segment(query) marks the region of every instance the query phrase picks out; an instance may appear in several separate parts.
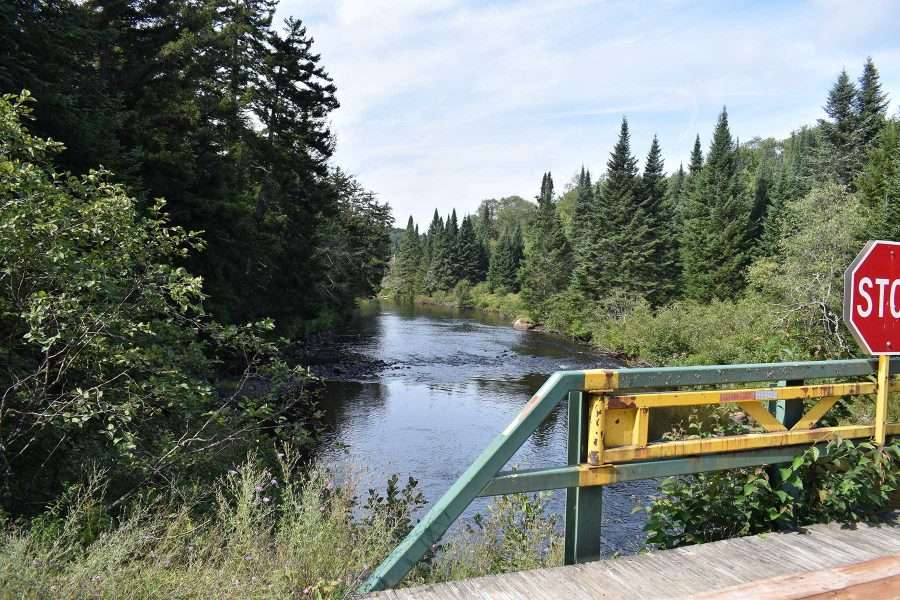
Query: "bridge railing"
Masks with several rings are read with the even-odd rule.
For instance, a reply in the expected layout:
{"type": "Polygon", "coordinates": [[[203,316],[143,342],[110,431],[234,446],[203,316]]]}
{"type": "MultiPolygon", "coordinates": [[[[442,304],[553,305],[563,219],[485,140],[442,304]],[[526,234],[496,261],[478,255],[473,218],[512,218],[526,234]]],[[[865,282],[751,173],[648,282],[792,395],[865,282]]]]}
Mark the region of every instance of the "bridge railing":
{"type": "MultiPolygon", "coordinates": [[[[900,423],[887,423],[887,392],[900,390],[900,384],[888,380],[886,370],[879,371],[877,358],[847,360],[694,367],[607,369],[557,372],[551,376],[516,416],[425,515],[392,553],[375,569],[360,591],[365,592],[394,587],[424,557],[476,497],[566,488],[565,539],[565,562],[571,564],[599,557],[602,486],[618,482],[788,462],[811,445],[839,438],[874,438],[882,444],[887,436],[900,434],[900,423]],[[659,408],[735,404],[762,429],[761,433],[656,442],[649,441],[650,412],[659,408]],[[557,467],[515,471],[500,471],[548,415],[566,399],[568,406],[568,463],[557,467]],[[868,425],[815,427],[840,398],[857,395],[876,395],[875,423],[868,425]]],[[[891,358],[892,373],[900,366],[900,358],[891,358]]]]}

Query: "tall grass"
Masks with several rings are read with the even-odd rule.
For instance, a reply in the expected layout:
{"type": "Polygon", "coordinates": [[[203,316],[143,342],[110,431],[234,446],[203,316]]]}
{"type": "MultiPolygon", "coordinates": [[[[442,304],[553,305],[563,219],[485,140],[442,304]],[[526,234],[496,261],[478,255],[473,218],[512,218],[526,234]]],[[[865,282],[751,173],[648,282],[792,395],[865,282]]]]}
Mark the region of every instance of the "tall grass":
{"type": "MultiPolygon", "coordinates": [[[[0,542],[0,598],[347,598],[408,530],[415,502],[375,502],[359,508],[352,485],[336,486],[329,472],[317,467],[299,476],[295,464],[286,459],[274,474],[251,458],[217,483],[211,493],[177,487],[145,497],[121,516],[109,516],[103,506],[102,475],[74,488],[52,508],[31,522],[4,522],[0,542]]],[[[561,545],[554,520],[546,516],[542,497],[515,496],[498,500],[475,525],[455,535],[412,575],[409,582],[422,583],[561,563],[561,545]]]]}

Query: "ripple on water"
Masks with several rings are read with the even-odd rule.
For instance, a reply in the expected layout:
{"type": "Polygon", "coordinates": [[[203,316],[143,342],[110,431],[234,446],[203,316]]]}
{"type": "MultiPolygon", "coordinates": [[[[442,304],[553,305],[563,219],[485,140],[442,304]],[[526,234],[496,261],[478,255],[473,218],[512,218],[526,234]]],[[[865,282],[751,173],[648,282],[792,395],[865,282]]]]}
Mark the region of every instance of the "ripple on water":
{"type": "MultiPolygon", "coordinates": [[[[516,331],[495,316],[424,307],[409,308],[371,304],[362,311],[348,332],[349,350],[390,364],[386,369],[355,381],[329,381],[324,402],[331,428],[322,451],[323,460],[334,467],[354,470],[361,497],[369,487],[382,487],[390,474],[416,478],[430,503],[438,499],[496,435],[503,430],[542,383],[553,371],[611,366],[610,361],[564,339],[536,332],[516,331]]],[[[655,481],[619,483],[603,490],[604,547],[607,554],[637,552],[642,542],[643,515],[631,510],[656,490],[655,481]]],[[[532,468],[565,464],[567,413],[561,405],[545,421],[510,461],[509,467],[532,468]]],[[[556,492],[550,502],[550,509],[561,516],[564,506],[564,492],[556,492]]],[[[479,500],[465,513],[464,519],[485,508],[485,501],[479,500]]]]}

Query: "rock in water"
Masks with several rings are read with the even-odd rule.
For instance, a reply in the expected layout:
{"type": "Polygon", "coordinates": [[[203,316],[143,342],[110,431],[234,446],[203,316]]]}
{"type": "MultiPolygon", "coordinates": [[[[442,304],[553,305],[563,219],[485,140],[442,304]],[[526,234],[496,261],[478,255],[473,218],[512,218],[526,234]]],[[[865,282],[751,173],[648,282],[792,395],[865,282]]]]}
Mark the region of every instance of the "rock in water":
{"type": "Polygon", "coordinates": [[[514,321],[512,325],[514,329],[522,331],[527,331],[531,330],[535,328],[535,324],[529,320],[524,318],[519,318],[514,321]]]}

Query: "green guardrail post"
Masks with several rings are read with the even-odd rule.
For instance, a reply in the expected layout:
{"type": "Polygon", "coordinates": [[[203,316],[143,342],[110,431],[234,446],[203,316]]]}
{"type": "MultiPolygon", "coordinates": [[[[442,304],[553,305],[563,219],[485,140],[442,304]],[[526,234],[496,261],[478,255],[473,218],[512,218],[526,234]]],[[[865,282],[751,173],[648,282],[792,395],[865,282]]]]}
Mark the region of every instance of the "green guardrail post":
{"type": "MultiPolygon", "coordinates": [[[[566,488],[565,538],[565,549],[564,558],[565,564],[574,564],[596,559],[600,556],[601,546],[601,528],[603,487],[599,486],[566,488]]],[[[569,392],[568,401],[568,464],[573,467],[586,461],[586,441],[589,411],[585,405],[583,392],[569,392]]]]}
{"type": "MultiPolygon", "coordinates": [[[[803,401],[800,398],[795,400],[778,400],[769,402],[769,410],[776,418],[780,422],[789,429],[801,419],[804,413],[803,401]]],[[[800,379],[796,380],[779,381],[779,386],[800,386],[804,385],[804,380],[800,379]]]]}
{"type": "MultiPolygon", "coordinates": [[[[804,406],[802,398],[793,400],[777,400],[769,403],[769,410],[779,422],[789,429],[801,419],[804,413],[804,406]]],[[[780,489],[795,499],[799,497],[800,491],[793,486],[786,484],[781,478],[778,464],[771,464],[767,469],[771,488],[780,489]]],[[[779,381],[778,386],[802,386],[806,382],[802,379],[794,379],[796,380],[779,381]]],[[[790,529],[794,525],[787,519],[782,517],[777,522],[780,529],[790,529]]]]}

